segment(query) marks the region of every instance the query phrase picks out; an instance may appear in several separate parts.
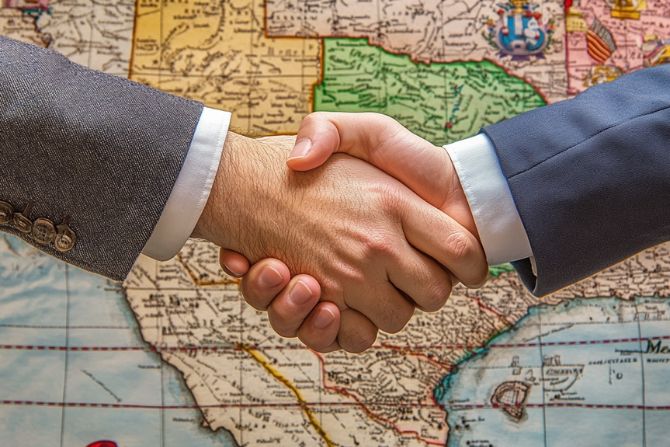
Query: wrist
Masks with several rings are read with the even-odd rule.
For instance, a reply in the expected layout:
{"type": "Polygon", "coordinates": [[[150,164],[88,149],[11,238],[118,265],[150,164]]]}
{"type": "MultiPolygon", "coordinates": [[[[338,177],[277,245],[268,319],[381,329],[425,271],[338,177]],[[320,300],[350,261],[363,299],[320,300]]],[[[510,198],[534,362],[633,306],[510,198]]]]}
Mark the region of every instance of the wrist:
{"type": "Polygon", "coordinates": [[[480,241],[486,253],[489,264],[497,264],[525,258],[531,253],[526,232],[516,207],[507,179],[503,173],[494,146],[484,134],[479,135],[451,144],[446,147],[467,200],[478,232],[480,241]]]}
{"type": "Polygon", "coordinates": [[[231,197],[236,187],[232,184],[235,180],[235,176],[231,174],[233,160],[240,144],[244,144],[245,138],[230,131],[225,142],[217,171],[208,200],[194,229],[192,237],[208,240],[221,246],[227,246],[224,241],[225,235],[218,229],[223,228],[227,229],[226,233],[233,230],[230,220],[232,215],[230,207],[231,197]]]}
{"type": "Polygon", "coordinates": [[[447,189],[447,198],[444,208],[451,217],[473,234],[481,244],[479,232],[477,228],[475,219],[469,202],[458,174],[458,172],[450,155],[447,150],[442,149],[446,153],[448,177],[450,179],[450,183],[447,189]]]}
{"type": "Polygon", "coordinates": [[[216,177],[207,203],[192,236],[208,240],[217,245],[243,254],[250,259],[257,259],[267,244],[266,238],[277,231],[277,219],[282,210],[290,207],[290,199],[284,187],[286,176],[285,158],[287,151],[277,139],[273,139],[271,144],[263,140],[255,140],[230,132],[225,144],[216,177]]]}

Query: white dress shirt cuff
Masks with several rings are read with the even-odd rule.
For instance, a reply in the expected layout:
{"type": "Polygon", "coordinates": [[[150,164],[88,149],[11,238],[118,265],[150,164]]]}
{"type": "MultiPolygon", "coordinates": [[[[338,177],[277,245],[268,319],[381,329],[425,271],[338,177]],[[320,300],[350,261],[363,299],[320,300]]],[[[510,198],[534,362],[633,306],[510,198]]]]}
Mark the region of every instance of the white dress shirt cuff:
{"type": "Polygon", "coordinates": [[[532,257],[532,250],[524,227],[515,204],[506,179],[502,171],[494,148],[488,137],[482,134],[445,146],[454,165],[472,212],[489,265],[494,265],[532,257]]]}
{"type": "Polygon", "coordinates": [[[219,165],[231,117],[230,113],[214,109],[204,108],[194,134],[192,142],[175,184],[157,224],[142,253],[154,259],[164,261],[172,258],[179,252],[192,233],[207,202],[219,165]]]}

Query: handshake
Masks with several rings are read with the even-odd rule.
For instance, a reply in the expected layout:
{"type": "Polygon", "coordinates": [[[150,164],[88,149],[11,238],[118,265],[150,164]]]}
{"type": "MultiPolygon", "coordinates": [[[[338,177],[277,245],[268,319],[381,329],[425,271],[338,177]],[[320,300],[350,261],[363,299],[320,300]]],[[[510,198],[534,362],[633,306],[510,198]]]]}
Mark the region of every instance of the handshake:
{"type": "Polygon", "coordinates": [[[247,302],[258,310],[267,310],[274,330],[283,337],[297,337],[309,347],[322,353],[341,349],[359,353],[373,345],[379,331],[397,333],[409,322],[416,308],[429,312],[440,310],[458,281],[469,287],[479,287],[487,277],[487,262],[464,191],[447,152],[412,133],[388,116],[376,114],[315,113],[304,119],[297,137],[272,137],[254,140],[229,133],[211,195],[193,234],[227,248],[221,252],[221,266],[233,276],[243,277],[242,290],[247,302]]]}

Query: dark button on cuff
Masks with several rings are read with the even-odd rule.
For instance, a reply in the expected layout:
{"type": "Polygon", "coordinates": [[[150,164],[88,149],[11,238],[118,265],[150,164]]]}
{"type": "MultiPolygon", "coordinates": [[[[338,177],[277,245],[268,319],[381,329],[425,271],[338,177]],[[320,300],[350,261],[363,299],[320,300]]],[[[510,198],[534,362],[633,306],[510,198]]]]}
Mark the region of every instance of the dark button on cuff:
{"type": "Polygon", "coordinates": [[[48,246],[52,244],[57,251],[63,253],[71,251],[76,245],[77,238],[75,233],[69,226],[69,217],[65,218],[62,223],[56,226],[52,221],[46,218],[38,218],[33,222],[29,218],[32,207],[32,203],[28,203],[23,212],[15,212],[14,207],[10,204],[0,200],[0,225],[6,225],[25,235],[26,239],[31,240],[39,245],[48,246]]]}
{"type": "Polygon", "coordinates": [[[76,243],[76,236],[66,222],[62,224],[57,226],[58,233],[57,233],[54,244],[55,248],[60,252],[64,253],[69,251],[73,249],[76,243]]]}
{"type": "Polygon", "coordinates": [[[56,228],[53,223],[49,220],[45,218],[37,218],[33,224],[32,231],[32,237],[35,242],[41,245],[49,245],[55,239],[56,235],[56,228]]]}
{"type": "Polygon", "coordinates": [[[0,200],[0,225],[8,224],[13,218],[14,211],[13,207],[8,203],[0,200]]]}

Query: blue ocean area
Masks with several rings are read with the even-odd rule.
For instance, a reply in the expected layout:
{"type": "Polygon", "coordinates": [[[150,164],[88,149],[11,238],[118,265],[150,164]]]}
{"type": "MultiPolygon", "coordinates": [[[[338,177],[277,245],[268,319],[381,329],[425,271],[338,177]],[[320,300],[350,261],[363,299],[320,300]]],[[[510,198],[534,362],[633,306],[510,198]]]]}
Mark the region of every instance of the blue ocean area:
{"type": "Polygon", "coordinates": [[[485,347],[464,357],[454,371],[444,377],[434,390],[434,396],[448,414],[447,419],[450,429],[447,446],[483,447],[592,446],[654,446],[669,445],[667,428],[670,424],[670,301],[647,296],[630,301],[613,298],[575,299],[559,305],[534,307],[511,329],[494,337],[485,347]],[[499,402],[517,402],[507,412],[499,402]],[[500,390],[517,389],[516,394],[500,390]]]}
{"type": "Polygon", "coordinates": [[[1,445],[18,445],[84,447],[101,440],[114,441],[119,447],[178,446],[228,447],[237,445],[231,435],[223,430],[215,433],[202,426],[202,418],[180,374],[162,361],[158,355],[145,349],[148,345],[141,338],[138,326],[119,285],[97,276],[66,265],[9,236],[0,236],[0,332],[3,347],[0,351],[0,419],[1,445]],[[117,351],[92,351],[81,348],[122,347],[129,349],[117,351]]]}

